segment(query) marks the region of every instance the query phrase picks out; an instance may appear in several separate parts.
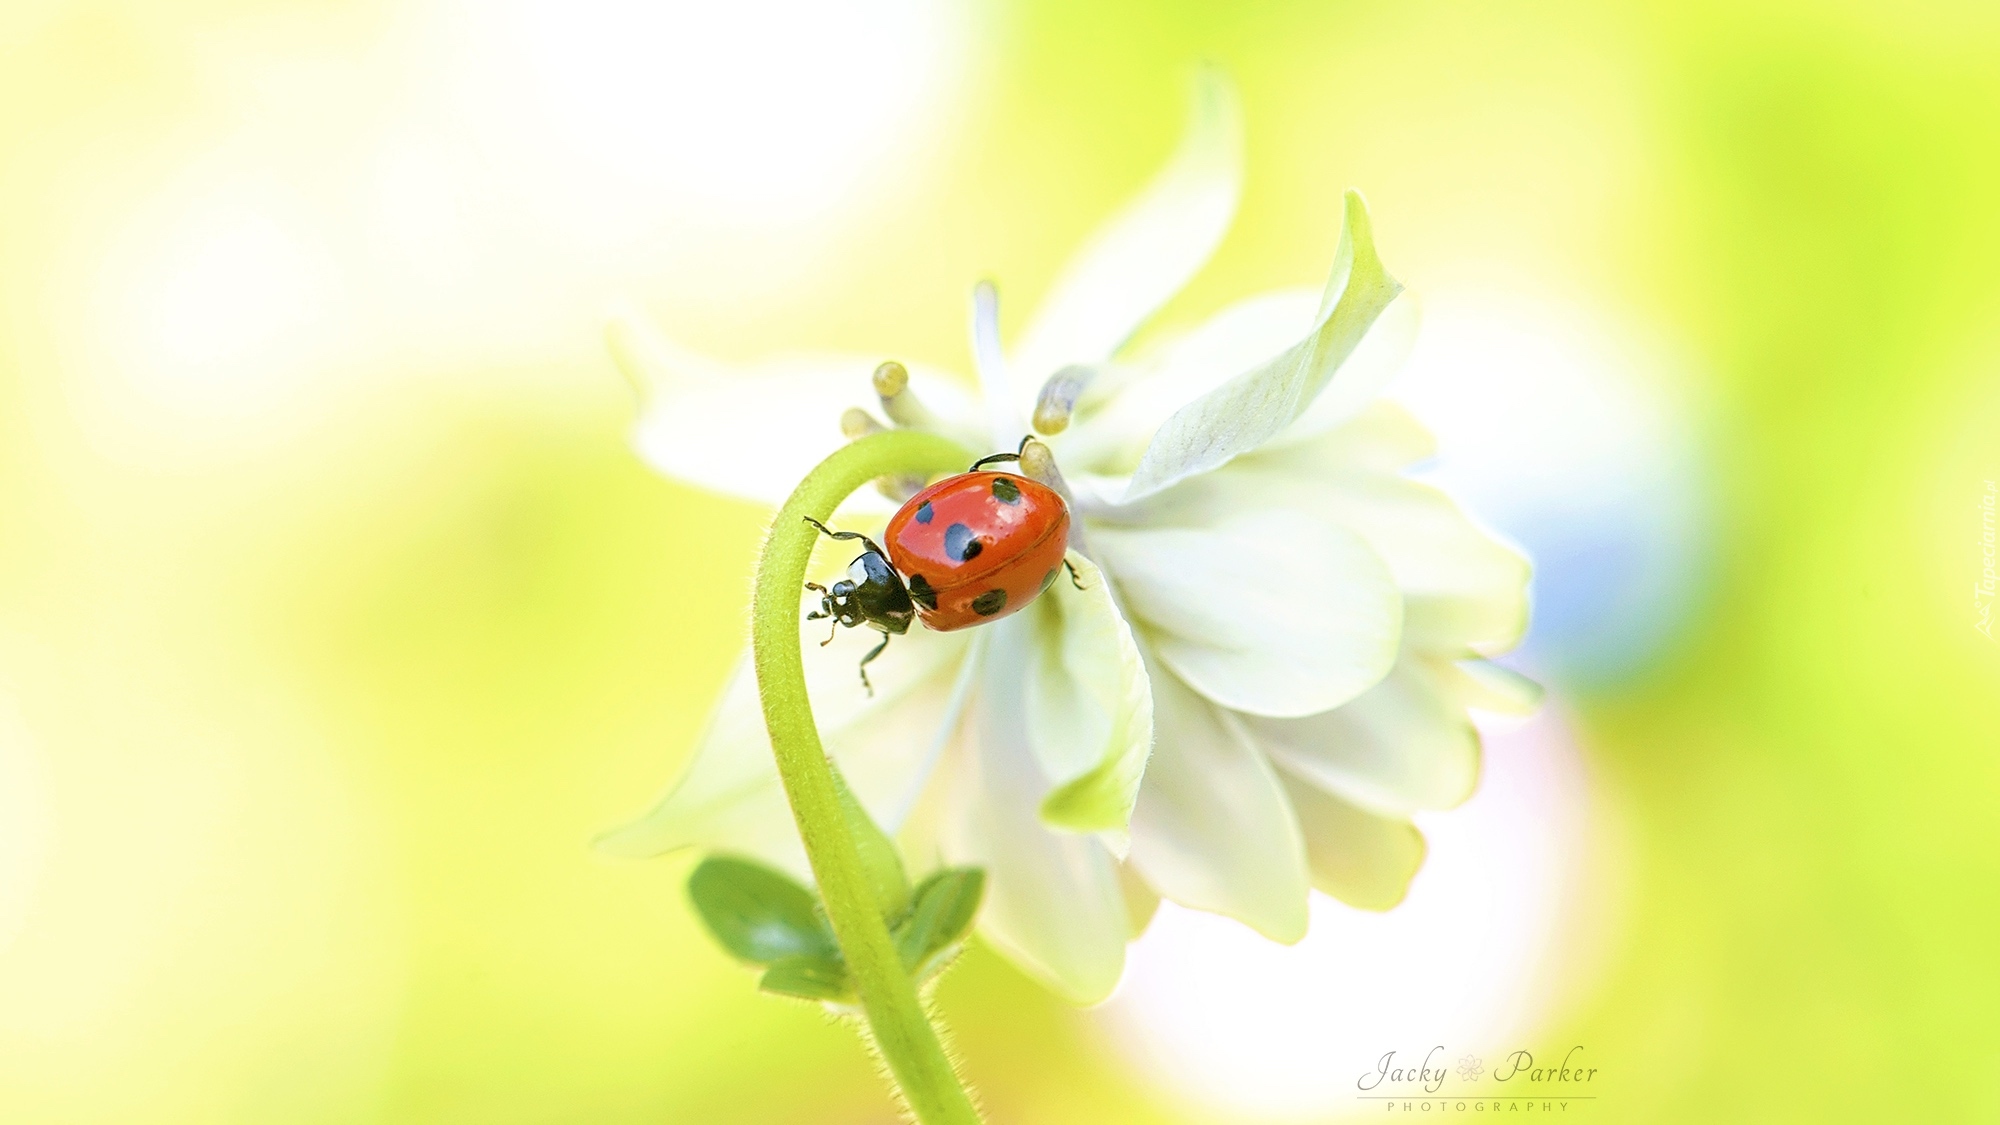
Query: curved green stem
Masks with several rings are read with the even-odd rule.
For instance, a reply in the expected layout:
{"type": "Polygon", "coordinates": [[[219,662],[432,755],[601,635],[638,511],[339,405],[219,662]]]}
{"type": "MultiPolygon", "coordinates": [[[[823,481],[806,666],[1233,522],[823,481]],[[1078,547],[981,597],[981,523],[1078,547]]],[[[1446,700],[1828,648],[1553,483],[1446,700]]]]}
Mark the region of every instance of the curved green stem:
{"type": "Polygon", "coordinates": [[[822,747],[806,693],[799,635],[800,593],[817,532],[803,518],[825,520],[851,492],[879,477],[921,477],[962,469],[974,455],[951,440],[918,431],[895,430],[864,437],[836,452],[807,475],[780,509],[765,544],[757,571],[753,605],[753,656],[764,713],[778,769],[828,915],[876,1045],[914,1115],[924,1125],[977,1125],[979,1118],[923,1008],[914,983],[906,973],[879,908],[857,842],[843,815],[840,783],[822,747]]]}

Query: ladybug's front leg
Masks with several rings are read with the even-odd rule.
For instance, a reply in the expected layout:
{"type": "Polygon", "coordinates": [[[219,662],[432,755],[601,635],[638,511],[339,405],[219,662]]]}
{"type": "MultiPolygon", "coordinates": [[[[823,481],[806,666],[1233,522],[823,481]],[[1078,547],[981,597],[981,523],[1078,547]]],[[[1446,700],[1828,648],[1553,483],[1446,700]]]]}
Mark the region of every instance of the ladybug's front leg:
{"type": "Polygon", "coordinates": [[[816,528],[823,534],[836,540],[859,540],[869,552],[887,558],[886,554],[879,546],[866,536],[856,532],[833,531],[814,518],[807,516],[802,519],[816,528]]]}

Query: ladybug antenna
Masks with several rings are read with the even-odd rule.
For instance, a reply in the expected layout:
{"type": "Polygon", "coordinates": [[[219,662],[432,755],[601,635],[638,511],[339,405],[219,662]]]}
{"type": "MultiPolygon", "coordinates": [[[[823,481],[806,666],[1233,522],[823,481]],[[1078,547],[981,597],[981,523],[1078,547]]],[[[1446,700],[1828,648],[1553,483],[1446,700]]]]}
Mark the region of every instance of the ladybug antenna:
{"type": "Polygon", "coordinates": [[[1024,435],[1016,452],[1012,453],[999,453],[980,458],[971,465],[968,471],[975,471],[990,463],[1003,462],[1019,462],[1021,458],[1021,453],[1033,439],[1033,435],[1024,435]]]}

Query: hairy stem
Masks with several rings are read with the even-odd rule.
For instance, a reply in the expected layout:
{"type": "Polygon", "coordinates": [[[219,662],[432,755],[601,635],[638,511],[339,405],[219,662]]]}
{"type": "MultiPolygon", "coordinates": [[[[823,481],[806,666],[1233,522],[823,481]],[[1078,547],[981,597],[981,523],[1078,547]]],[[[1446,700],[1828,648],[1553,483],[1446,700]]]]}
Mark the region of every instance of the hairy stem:
{"type": "Polygon", "coordinates": [[[810,471],[778,512],[758,564],[753,605],[753,656],[762,705],[778,769],[833,930],[859,996],[874,1042],[912,1112],[923,1125],[977,1125],[979,1119],[899,958],[842,807],[841,786],[821,743],[807,697],[799,635],[800,593],[817,532],[804,519],[826,520],[849,493],[879,477],[922,477],[962,469],[974,455],[951,440],[913,430],[892,430],[859,438],[810,471]]]}

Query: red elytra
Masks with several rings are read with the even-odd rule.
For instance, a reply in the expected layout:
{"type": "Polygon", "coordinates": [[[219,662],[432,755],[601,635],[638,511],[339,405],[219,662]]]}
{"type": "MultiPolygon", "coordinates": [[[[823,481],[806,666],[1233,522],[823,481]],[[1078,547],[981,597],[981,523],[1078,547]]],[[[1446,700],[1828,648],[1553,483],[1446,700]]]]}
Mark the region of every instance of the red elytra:
{"type": "Polygon", "coordinates": [[[921,622],[935,631],[952,631],[999,619],[1022,609],[1055,580],[1066,555],[1069,526],[1068,505],[1051,487],[1009,472],[972,471],[945,479],[914,495],[889,521],[884,538],[889,561],[904,578],[921,622]]]}

